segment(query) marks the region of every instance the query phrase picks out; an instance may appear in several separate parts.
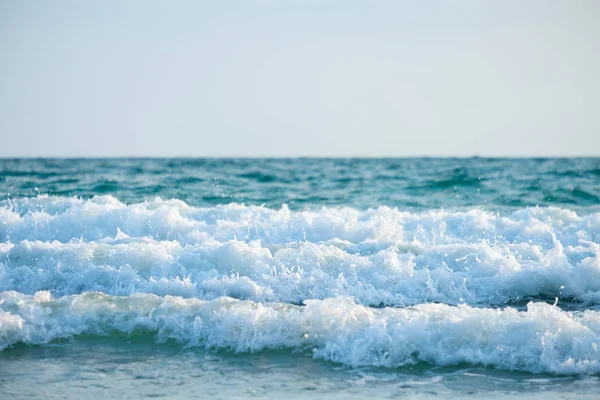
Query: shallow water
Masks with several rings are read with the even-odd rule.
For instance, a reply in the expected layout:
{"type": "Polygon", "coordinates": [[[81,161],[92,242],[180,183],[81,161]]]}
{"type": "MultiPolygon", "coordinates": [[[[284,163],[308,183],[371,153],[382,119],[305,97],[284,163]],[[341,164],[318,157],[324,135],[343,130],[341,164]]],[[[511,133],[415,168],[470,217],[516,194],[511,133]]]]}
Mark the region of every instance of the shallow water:
{"type": "Polygon", "coordinates": [[[314,360],[308,354],[290,354],[286,352],[264,352],[253,354],[236,354],[183,348],[173,343],[167,343],[157,346],[150,341],[93,339],[89,338],[30,348],[19,346],[4,354],[0,366],[0,387],[3,393],[11,398],[79,399],[85,396],[104,398],[176,397],[181,398],[199,397],[221,399],[250,398],[324,398],[339,399],[372,397],[377,398],[438,398],[457,399],[465,397],[535,399],[549,398],[566,399],[574,398],[593,399],[597,397],[599,378],[513,373],[464,365],[443,368],[425,364],[399,369],[371,368],[351,368],[314,360]]]}
{"type": "Polygon", "coordinates": [[[600,391],[600,159],[468,159],[197,159],[0,160],[0,397],[113,398],[209,396],[219,398],[271,397],[322,398],[406,397],[591,398],[600,391]]]}

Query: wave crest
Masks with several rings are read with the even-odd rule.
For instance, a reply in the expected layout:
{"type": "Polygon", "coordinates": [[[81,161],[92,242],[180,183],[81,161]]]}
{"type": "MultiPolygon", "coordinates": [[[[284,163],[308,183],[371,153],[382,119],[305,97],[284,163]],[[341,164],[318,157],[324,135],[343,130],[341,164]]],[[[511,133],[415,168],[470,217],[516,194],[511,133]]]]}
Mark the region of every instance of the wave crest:
{"type": "Polygon", "coordinates": [[[351,366],[371,366],[398,367],[423,362],[439,365],[455,365],[461,363],[500,367],[505,369],[565,374],[600,373],[600,313],[593,311],[570,313],[544,303],[529,303],[525,312],[509,308],[500,310],[433,304],[424,304],[402,309],[375,309],[355,304],[352,299],[342,297],[307,301],[305,307],[281,303],[261,303],[224,298],[208,301],[141,294],[124,297],[116,297],[92,292],[54,299],[46,291],[30,296],[12,292],[0,293],[0,348],[16,343],[40,344],[84,334],[99,335],[147,333],[154,336],[158,342],[173,340],[189,346],[245,352],[253,352],[269,349],[287,349],[312,352],[314,357],[351,366]]]}

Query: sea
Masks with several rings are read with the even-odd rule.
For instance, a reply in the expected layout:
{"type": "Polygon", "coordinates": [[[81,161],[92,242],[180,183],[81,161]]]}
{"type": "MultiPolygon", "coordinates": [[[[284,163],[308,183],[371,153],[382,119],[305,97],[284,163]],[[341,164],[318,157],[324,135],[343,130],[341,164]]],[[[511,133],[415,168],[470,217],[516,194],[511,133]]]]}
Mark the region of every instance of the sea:
{"type": "Polygon", "coordinates": [[[597,399],[600,395],[600,158],[476,158],[311,159],[214,158],[0,159],[0,399],[89,399],[188,398],[235,399],[259,398],[340,399],[389,398],[416,399],[512,398],[525,399],[597,399]]]}

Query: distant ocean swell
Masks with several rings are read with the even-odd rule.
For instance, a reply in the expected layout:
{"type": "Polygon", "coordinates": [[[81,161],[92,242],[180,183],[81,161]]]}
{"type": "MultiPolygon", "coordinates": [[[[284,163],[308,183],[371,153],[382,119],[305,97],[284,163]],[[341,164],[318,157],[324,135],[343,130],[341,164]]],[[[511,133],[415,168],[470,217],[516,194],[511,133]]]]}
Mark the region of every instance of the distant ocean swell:
{"type": "Polygon", "coordinates": [[[384,206],[364,210],[338,206],[296,210],[235,204],[195,207],[178,200],[155,200],[127,205],[111,195],[86,198],[41,196],[0,201],[0,349],[19,343],[41,344],[82,335],[140,334],[153,336],[158,341],[174,340],[186,345],[246,352],[277,348],[312,353],[315,357],[352,366],[396,367],[421,362],[442,365],[469,363],[523,371],[565,374],[600,373],[600,213],[550,207],[518,209],[499,213],[478,209],[404,211],[384,206]]]}

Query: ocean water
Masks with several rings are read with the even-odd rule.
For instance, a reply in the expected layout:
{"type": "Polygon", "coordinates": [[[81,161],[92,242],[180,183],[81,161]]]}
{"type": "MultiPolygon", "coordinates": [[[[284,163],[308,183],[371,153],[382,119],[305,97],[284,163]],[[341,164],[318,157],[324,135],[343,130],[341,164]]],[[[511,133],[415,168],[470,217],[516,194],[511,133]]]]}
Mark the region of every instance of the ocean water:
{"type": "Polygon", "coordinates": [[[8,159],[0,160],[0,398],[190,398],[465,398],[597,398],[600,388],[600,159],[8,159]]]}

